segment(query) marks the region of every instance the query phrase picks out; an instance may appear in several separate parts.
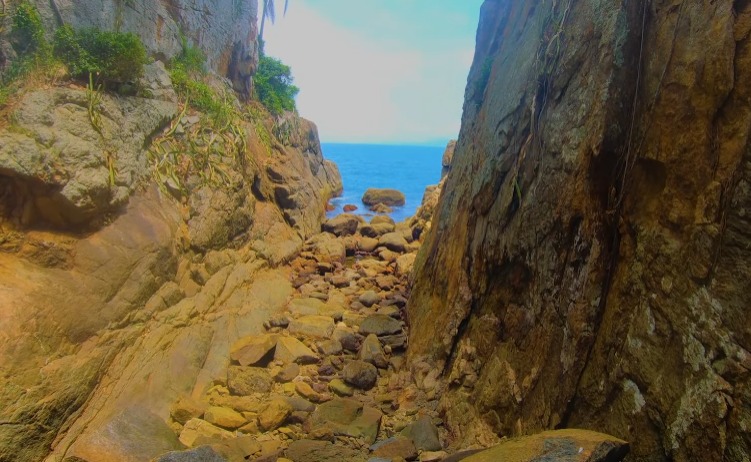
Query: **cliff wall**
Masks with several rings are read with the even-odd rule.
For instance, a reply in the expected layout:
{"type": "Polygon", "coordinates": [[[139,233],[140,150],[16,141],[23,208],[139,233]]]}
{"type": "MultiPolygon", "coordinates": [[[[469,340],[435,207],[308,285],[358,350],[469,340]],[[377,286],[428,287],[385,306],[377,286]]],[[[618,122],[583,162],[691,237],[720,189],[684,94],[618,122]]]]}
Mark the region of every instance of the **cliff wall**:
{"type": "Polygon", "coordinates": [[[416,262],[415,284],[409,303],[411,357],[437,360],[452,385],[442,399],[448,423],[460,438],[481,440],[486,432],[511,436],[560,427],[583,427],[603,431],[632,442],[631,460],[743,460],[751,450],[749,275],[751,224],[751,153],[748,142],[751,119],[751,3],[744,1],[697,2],[566,0],[556,2],[487,0],[482,7],[476,52],[467,87],[461,133],[431,229],[416,262]]]}

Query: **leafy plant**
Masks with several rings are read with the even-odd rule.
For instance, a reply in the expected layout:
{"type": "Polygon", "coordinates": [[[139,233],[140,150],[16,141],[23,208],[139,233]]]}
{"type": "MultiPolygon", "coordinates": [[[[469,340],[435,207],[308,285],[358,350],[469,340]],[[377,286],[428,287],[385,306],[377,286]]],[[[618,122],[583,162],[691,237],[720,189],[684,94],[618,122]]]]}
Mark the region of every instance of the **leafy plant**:
{"type": "Polygon", "coordinates": [[[56,31],[54,41],[54,52],[63,62],[72,76],[80,78],[93,74],[97,76],[98,81],[105,83],[123,83],[135,80],[142,76],[144,66],[147,62],[147,56],[145,48],[139,38],[135,34],[105,31],[89,28],[76,30],[67,25],[61,27],[56,31]]]}
{"type": "Polygon", "coordinates": [[[262,55],[259,61],[258,69],[254,77],[254,87],[258,98],[265,107],[272,113],[276,115],[280,115],[285,111],[296,111],[295,98],[300,89],[294,85],[290,67],[284,64],[278,59],[262,55]]]}
{"type": "Polygon", "coordinates": [[[23,1],[18,6],[12,18],[13,27],[12,31],[14,48],[18,54],[30,54],[40,52],[49,53],[49,45],[45,38],[44,31],[44,26],[38,9],[32,4],[27,1],[23,1]]]}

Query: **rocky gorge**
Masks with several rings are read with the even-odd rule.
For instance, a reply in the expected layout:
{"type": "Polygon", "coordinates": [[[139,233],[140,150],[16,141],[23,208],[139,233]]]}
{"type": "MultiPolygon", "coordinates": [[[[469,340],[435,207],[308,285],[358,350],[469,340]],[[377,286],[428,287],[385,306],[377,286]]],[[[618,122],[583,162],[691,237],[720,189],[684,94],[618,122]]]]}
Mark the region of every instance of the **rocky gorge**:
{"type": "MultiPolygon", "coordinates": [[[[79,83],[55,79],[27,88],[3,110],[0,131],[0,461],[90,462],[123,461],[492,461],[745,460],[751,451],[748,336],[749,186],[749,49],[751,5],[747,2],[484,1],[467,88],[461,134],[445,151],[441,184],[428,188],[416,216],[398,224],[383,213],[368,219],[347,213],[326,219],[326,202],[343,188],[336,166],[323,158],[315,124],[290,113],[274,116],[250,99],[257,60],[257,1],[33,1],[50,30],[63,24],[131,31],[141,37],[152,60],[138,85],[148,90],[135,97],[101,92],[96,123],[92,120],[92,90],[79,83]],[[204,51],[214,87],[226,95],[236,120],[219,125],[178,97],[166,65],[188,40],[204,51]]],[[[0,33],[0,65],[15,60],[13,49],[0,33]]]]}

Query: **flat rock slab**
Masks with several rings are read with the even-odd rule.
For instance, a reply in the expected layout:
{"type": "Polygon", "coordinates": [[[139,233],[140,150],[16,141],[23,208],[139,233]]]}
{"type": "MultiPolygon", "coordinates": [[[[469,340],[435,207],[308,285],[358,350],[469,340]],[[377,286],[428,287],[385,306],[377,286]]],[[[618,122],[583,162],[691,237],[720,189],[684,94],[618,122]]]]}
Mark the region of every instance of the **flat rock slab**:
{"type": "Polygon", "coordinates": [[[413,442],[408,438],[399,436],[397,437],[393,437],[375,444],[370,448],[374,456],[385,458],[389,460],[396,458],[402,458],[408,460],[412,460],[417,458],[417,450],[413,442]]]}
{"type": "Polygon", "coordinates": [[[263,334],[263,335],[245,337],[240,339],[231,346],[230,353],[230,357],[233,361],[237,361],[240,365],[245,366],[255,365],[266,359],[266,362],[271,359],[271,353],[276,344],[276,336],[263,334]]]}
{"type": "Polygon", "coordinates": [[[324,316],[311,315],[307,316],[303,316],[290,322],[288,329],[291,334],[296,334],[319,338],[330,338],[334,330],[335,326],[332,317],[324,316]]]}
{"type": "Polygon", "coordinates": [[[187,447],[193,447],[199,440],[221,440],[234,438],[234,433],[227,431],[200,419],[190,419],[183,428],[179,437],[179,441],[187,447]]]}
{"type": "Polygon", "coordinates": [[[156,459],[155,462],[228,462],[228,459],[218,453],[210,446],[202,446],[194,449],[183,451],[176,451],[165,454],[156,459]]]}
{"type": "Polygon", "coordinates": [[[339,445],[335,445],[327,441],[299,440],[291,443],[285,453],[286,457],[294,462],[316,462],[345,461],[364,462],[367,458],[359,451],[339,445]]]}
{"type": "Polygon", "coordinates": [[[308,347],[294,337],[279,337],[277,340],[274,359],[282,362],[286,364],[291,364],[295,363],[302,364],[310,364],[318,361],[318,356],[308,347]]]}
{"type": "Polygon", "coordinates": [[[409,438],[413,441],[417,449],[425,451],[440,451],[442,448],[439,438],[438,428],[433,423],[430,417],[425,415],[406,427],[401,433],[402,436],[409,438]]]}
{"type": "Polygon", "coordinates": [[[359,325],[359,330],[362,335],[374,334],[378,336],[390,335],[400,333],[402,330],[402,323],[388,316],[380,314],[375,314],[365,318],[359,325]]]}
{"type": "Polygon", "coordinates": [[[335,435],[349,436],[362,439],[369,444],[373,443],[377,436],[383,414],[379,410],[365,406],[357,400],[346,398],[336,398],[318,406],[311,416],[312,429],[323,429],[329,431],[335,435]]]}
{"type": "Polygon", "coordinates": [[[562,460],[574,462],[617,462],[623,460],[629,451],[629,443],[609,435],[586,430],[566,429],[540,433],[535,435],[507,440],[494,447],[463,459],[467,462],[493,462],[501,460],[508,462],[527,462],[543,460],[562,460]]]}

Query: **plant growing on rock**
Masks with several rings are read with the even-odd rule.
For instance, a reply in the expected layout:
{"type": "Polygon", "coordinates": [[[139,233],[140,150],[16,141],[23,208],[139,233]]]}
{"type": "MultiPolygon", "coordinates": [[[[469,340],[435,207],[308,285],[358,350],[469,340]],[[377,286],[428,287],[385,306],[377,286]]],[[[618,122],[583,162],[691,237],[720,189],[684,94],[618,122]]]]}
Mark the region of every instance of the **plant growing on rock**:
{"type": "Polygon", "coordinates": [[[259,62],[258,69],[254,77],[254,86],[257,97],[266,108],[274,115],[279,115],[286,111],[296,111],[295,96],[299,93],[299,88],[294,85],[290,67],[284,64],[278,59],[262,54],[259,62]]]}

